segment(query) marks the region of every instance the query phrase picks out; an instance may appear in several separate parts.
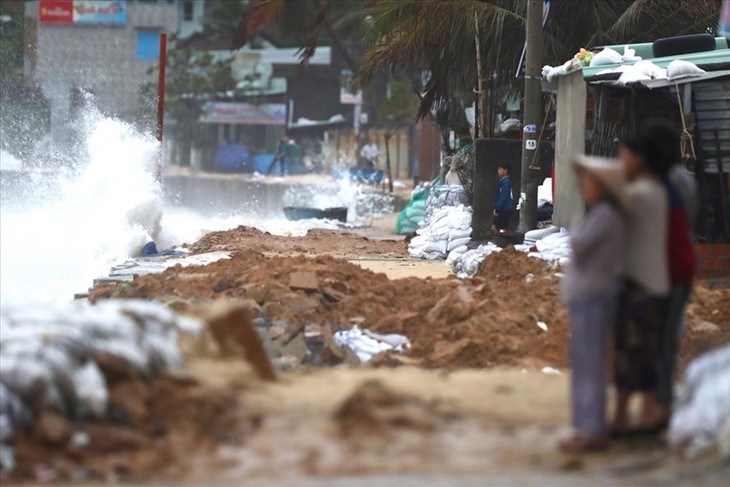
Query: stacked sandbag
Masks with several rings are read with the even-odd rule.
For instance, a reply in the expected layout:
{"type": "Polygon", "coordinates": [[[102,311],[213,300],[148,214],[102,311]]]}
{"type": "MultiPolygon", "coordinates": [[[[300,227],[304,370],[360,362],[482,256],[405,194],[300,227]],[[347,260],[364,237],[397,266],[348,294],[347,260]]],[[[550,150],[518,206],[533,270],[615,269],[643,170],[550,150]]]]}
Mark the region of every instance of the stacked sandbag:
{"type": "Polygon", "coordinates": [[[456,207],[462,205],[468,208],[469,204],[467,195],[463,186],[458,184],[445,184],[433,187],[428,198],[426,206],[425,225],[426,226],[432,223],[436,212],[446,207],[456,207]]]}
{"type": "Polygon", "coordinates": [[[473,277],[476,273],[482,261],[490,254],[501,251],[501,248],[491,242],[465,252],[456,258],[450,263],[453,271],[456,276],[463,279],[473,277]]]}
{"type": "Polygon", "coordinates": [[[470,207],[460,205],[455,207],[447,206],[439,209],[432,213],[427,225],[417,231],[417,236],[412,239],[409,245],[409,252],[412,257],[433,260],[448,258],[451,262],[467,251],[467,245],[471,239],[471,233],[472,211],[470,207]]]}
{"type": "Polygon", "coordinates": [[[524,244],[531,247],[535,245],[537,241],[543,239],[548,236],[560,232],[560,227],[555,226],[546,227],[546,228],[531,230],[524,234],[524,244]]]}
{"type": "Polygon", "coordinates": [[[418,186],[412,193],[411,199],[404,209],[400,213],[396,222],[395,233],[399,235],[408,235],[418,230],[425,219],[426,213],[427,201],[430,194],[431,186],[428,182],[427,184],[418,186]]]}
{"type": "MultiPolygon", "coordinates": [[[[555,226],[529,231],[525,235],[523,244],[513,246],[516,250],[528,253],[529,256],[542,259],[552,263],[564,265],[569,262],[571,253],[570,240],[567,230],[555,226]]],[[[482,261],[490,254],[502,250],[493,243],[489,243],[468,251],[459,256],[450,263],[455,275],[460,278],[470,278],[475,275],[482,261]]]]}
{"type": "Polygon", "coordinates": [[[93,306],[85,303],[75,303],[53,307],[4,307],[0,312],[0,382],[2,394],[2,420],[20,428],[18,418],[24,416],[11,413],[21,404],[23,409],[35,414],[49,409],[74,419],[103,417],[106,413],[109,395],[105,378],[96,360],[103,356],[117,359],[143,376],[150,377],[161,371],[181,367],[182,358],[177,342],[178,332],[198,333],[200,329],[198,322],[181,317],[163,305],[143,300],[103,301],[93,306]]]}
{"type": "Polygon", "coordinates": [[[552,230],[546,235],[536,240],[534,244],[537,252],[531,252],[530,255],[556,264],[566,265],[569,261],[572,254],[570,239],[570,235],[566,229],[562,228],[556,232],[552,230]]]}
{"type": "Polygon", "coordinates": [[[684,383],[681,388],[671,420],[669,431],[669,441],[672,446],[683,451],[690,456],[695,456],[716,448],[724,458],[730,458],[730,344],[721,348],[702,355],[691,362],[687,369],[684,383]]]}

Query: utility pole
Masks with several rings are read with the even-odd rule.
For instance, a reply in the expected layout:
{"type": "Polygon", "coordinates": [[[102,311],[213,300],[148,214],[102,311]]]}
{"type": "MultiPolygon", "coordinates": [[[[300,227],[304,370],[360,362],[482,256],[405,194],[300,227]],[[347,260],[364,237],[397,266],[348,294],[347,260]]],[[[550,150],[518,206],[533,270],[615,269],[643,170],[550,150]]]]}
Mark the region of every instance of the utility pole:
{"type": "Polygon", "coordinates": [[[541,83],[539,78],[541,73],[543,44],[542,20],[543,14],[543,0],[527,0],[526,29],[525,86],[524,93],[522,164],[521,192],[525,194],[525,199],[522,203],[520,214],[520,227],[522,231],[528,231],[537,227],[537,184],[534,167],[535,163],[539,163],[539,154],[538,137],[542,108],[541,83]]]}

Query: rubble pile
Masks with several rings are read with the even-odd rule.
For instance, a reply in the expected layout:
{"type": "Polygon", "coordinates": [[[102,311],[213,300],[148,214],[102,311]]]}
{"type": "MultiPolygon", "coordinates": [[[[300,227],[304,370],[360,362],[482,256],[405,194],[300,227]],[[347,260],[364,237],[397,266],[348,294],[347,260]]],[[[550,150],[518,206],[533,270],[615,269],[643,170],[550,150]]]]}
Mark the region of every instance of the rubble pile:
{"type": "Polygon", "coordinates": [[[341,256],[357,254],[367,256],[374,255],[405,256],[404,247],[402,241],[392,240],[372,240],[355,234],[338,231],[313,229],[302,236],[292,236],[284,237],[270,234],[251,227],[240,226],[232,230],[211,232],[207,234],[195,243],[186,247],[193,254],[198,254],[217,251],[240,251],[252,249],[265,253],[278,253],[290,255],[294,253],[341,256]]]}
{"type": "Polygon", "coordinates": [[[504,252],[505,266],[513,265],[523,276],[517,279],[496,279],[490,275],[466,281],[419,279],[390,280],[383,274],[377,274],[345,261],[327,257],[267,257],[256,252],[238,252],[231,259],[196,267],[172,267],[162,273],[141,276],[128,283],[100,285],[90,293],[93,300],[112,298],[150,298],[166,303],[177,309],[191,309],[219,298],[248,300],[255,311],[254,325],[268,336],[263,341],[275,363],[293,365],[309,364],[358,363],[357,359],[331,346],[335,332],[357,328],[384,335],[399,334],[411,341],[411,347],[403,352],[423,366],[468,367],[483,367],[497,364],[554,366],[565,367],[566,317],[557,295],[557,278],[544,262],[512,250],[504,252]],[[536,326],[534,315],[551,326],[548,333],[536,326]],[[524,278],[528,273],[534,276],[529,282],[524,278]]]}
{"type": "Polygon", "coordinates": [[[196,333],[200,330],[197,322],[179,316],[160,304],[143,300],[104,301],[94,306],[76,303],[53,309],[3,308],[0,327],[0,418],[3,428],[0,456],[3,472],[17,478],[33,478],[43,482],[55,479],[79,480],[117,476],[151,476],[168,472],[183,472],[191,453],[213,448],[222,442],[241,438],[242,421],[233,395],[226,391],[206,386],[180,372],[182,358],[177,342],[179,332],[196,333]]]}
{"type": "MultiPolygon", "coordinates": [[[[377,365],[409,364],[453,368],[507,365],[563,368],[567,366],[568,318],[559,296],[559,280],[552,263],[510,248],[489,255],[483,260],[474,278],[461,280],[411,278],[392,280],[343,260],[325,256],[262,254],[251,250],[234,252],[231,258],[199,266],[173,266],[158,274],[139,276],[130,282],[99,284],[89,296],[95,301],[113,298],[154,299],[178,310],[193,311],[217,299],[246,300],[253,311],[253,325],[261,336],[269,357],[280,370],[290,370],[306,365],[361,364],[355,351],[334,341],[335,333],[356,328],[384,335],[399,334],[411,341],[410,348],[373,355],[372,362],[377,365]]],[[[730,323],[728,290],[716,290],[698,285],[688,310],[690,321],[687,338],[681,342],[680,355],[682,365],[706,349],[726,342],[730,323]]],[[[225,239],[242,238],[237,247],[244,248],[246,229],[236,229],[225,239]]],[[[254,239],[249,245],[257,249],[262,241],[254,239]]]]}

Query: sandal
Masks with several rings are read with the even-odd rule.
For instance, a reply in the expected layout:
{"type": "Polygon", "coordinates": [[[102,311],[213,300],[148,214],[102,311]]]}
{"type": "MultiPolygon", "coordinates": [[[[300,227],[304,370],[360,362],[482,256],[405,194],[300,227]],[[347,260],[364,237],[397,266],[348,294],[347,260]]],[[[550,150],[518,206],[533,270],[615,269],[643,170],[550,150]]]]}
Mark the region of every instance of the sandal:
{"type": "Polygon", "coordinates": [[[560,450],[567,453],[585,453],[603,451],[608,449],[610,445],[609,439],[604,436],[588,436],[577,434],[573,436],[560,441],[559,446],[560,450]]]}

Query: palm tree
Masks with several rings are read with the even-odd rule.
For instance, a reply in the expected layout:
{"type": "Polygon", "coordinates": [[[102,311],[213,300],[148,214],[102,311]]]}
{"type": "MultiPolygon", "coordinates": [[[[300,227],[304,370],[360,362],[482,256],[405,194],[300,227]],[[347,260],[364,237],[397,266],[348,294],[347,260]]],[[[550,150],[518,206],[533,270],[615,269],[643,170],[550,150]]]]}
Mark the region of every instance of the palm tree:
{"type": "MultiPolygon", "coordinates": [[[[514,74],[524,43],[526,2],[522,0],[259,0],[254,2],[239,24],[233,47],[241,47],[250,36],[262,30],[283,22],[298,26],[303,36],[301,59],[305,62],[311,56],[318,41],[326,37],[356,72],[358,81],[365,84],[377,73],[397,74],[414,69],[429,69],[431,76],[421,101],[419,117],[426,116],[447,94],[474,87],[476,82],[475,45],[475,16],[479,27],[483,72],[497,77],[502,85],[517,84],[514,74]],[[356,64],[357,51],[348,48],[347,33],[351,47],[353,38],[362,33],[366,51],[356,64]]],[[[706,31],[716,26],[722,0],[552,0],[549,19],[544,32],[544,63],[559,64],[572,57],[579,48],[654,40],[659,38],[706,31]]]]}
{"type": "MultiPolygon", "coordinates": [[[[424,92],[419,112],[420,117],[426,116],[447,94],[476,85],[475,40],[475,16],[479,27],[482,67],[484,73],[493,74],[504,84],[516,84],[514,74],[523,48],[526,5],[525,0],[373,0],[367,7],[370,23],[366,36],[368,50],[359,63],[358,79],[365,84],[375,72],[395,73],[414,68],[428,69],[431,76],[424,92]]],[[[648,41],[663,37],[702,32],[717,24],[721,0],[552,0],[549,17],[544,33],[544,63],[560,64],[569,59],[582,47],[648,41]]]]}

